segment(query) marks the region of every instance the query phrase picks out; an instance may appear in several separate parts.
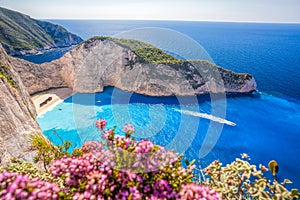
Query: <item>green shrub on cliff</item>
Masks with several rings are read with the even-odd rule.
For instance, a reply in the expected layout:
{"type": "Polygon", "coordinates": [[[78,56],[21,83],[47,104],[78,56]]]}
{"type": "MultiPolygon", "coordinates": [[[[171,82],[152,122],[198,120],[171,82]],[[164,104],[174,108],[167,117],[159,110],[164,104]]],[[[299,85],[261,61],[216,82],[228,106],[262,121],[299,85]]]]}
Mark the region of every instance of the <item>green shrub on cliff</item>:
{"type": "Polygon", "coordinates": [[[9,67],[5,65],[0,61],[0,79],[6,79],[7,82],[13,87],[17,89],[18,87],[18,86],[10,74],[11,74],[9,67]]]}
{"type": "Polygon", "coordinates": [[[131,39],[126,39],[114,38],[106,36],[96,36],[83,43],[88,43],[95,40],[99,40],[103,41],[108,40],[113,41],[117,44],[125,48],[127,48],[131,50],[138,56],[138,60],[137,61],[141,63],[164,64],[171,64],[182,63],[183,61],[176,58],[166,53],[162,50],[148,43],[137,40],[131,39]]]}
{"type": "Polygon", "coordinates": [[[172,63],[176,63],[181,61],[172,56],[166,53],[162,50],[154,46],[147,43],[136,40],[130,39],[121,39],[113,38],[113,41],[122,46],[130,49],[138,56],[140,60],[138,61],[142,62],[146,62],[155,64],[172,63]]]}
{"type": "Polygon", "coordinates": [[[40,133],[30,134],[30,138],[31,146],[27,149],[32,151],[36,151],[36,156],[34,157],[34,161],[35,163],[42,162],[44,167],[45,171],[48,172],[48,165],[55,159],[60,158],[65,156],[70,157],[70,153],[68,151],[71,145],[71,141],[62,141],[62,145],[58,145],[54,146],[50,141],[41,134],[40,133]]]}

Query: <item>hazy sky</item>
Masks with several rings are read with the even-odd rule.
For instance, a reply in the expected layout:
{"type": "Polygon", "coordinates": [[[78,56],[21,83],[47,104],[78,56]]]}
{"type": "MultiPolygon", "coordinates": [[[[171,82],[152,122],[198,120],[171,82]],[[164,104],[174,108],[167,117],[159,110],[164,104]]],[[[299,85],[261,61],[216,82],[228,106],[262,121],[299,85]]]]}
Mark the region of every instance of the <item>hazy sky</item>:
{"type": "Polygon", "coordinates": [[[170,20],[188,20],[211,21],[251,21],[284,22],[300,22],[300,0],[150,0],[148,1],[142,0],[58,0],[0,0],[0,5],[4,7],[19,11],[29,15],[34,18],[45,19],[147,19],[170,20]]]}

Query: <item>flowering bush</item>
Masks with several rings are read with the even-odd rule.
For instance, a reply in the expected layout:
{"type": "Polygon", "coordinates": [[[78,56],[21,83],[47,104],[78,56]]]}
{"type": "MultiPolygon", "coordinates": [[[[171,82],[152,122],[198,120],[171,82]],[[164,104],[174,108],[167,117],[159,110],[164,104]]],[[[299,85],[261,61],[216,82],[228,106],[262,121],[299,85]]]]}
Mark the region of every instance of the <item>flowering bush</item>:
{"type": "Polygon", "coordinates": [[[0,199],[4,198],[29,199],[62,199],[66,198],[79,199],[216,199],[220,199],[218,194],[207,186],[192,183],[194,165],[190,164],[186,168],[182,167],[181,161],[182,157],[172,151],[166,151],[163,147],[155,145],[150,141],[146,140],[139,141],[135,141],[131,136],[134,131],[134,127],[127,123],[123,129],[125,136],[116,135],[114,129],[106,130],[106,120],[101,119],[96,121],[95,126],[101,131],[104,142],[89,141],[84,144],[75,156],[66,155],[62,157],[55,158],[47,168],[51,177],[55,180],[60,180],[64,183],[62,186],[51,179],[41,180],[37,178],[31,178],[26,175],[20,175],[4,171],[0,175],[1,188],[0,189],[0,199]]]}
{"type": "Polygon", "coordinates": [[[53,199],[53,200],[66,197],[66,195],[60,196],[60,195],[64,193],[61,193],[61,189],[55,184],[50,182],[42,181],[38,180],[37,178],[31,179],[26,175],[21,175],[5,171],[1,173],[0,174],[0,198],[3,199],[26,199],[30,200],[41,199],[53,199]]]}
{"type": "Polygon", "coordinates": [[[64,183],[62,179],[58,178],[56,178],[50,174],[44,171],[39,170],[33,163],[24,161],[23,160],[11,159],[11,164],[7,166],[0,166],[0,173],[4,171],[6,171],[12,173],[27,175],[29,179],[32,179],[37,178],[38,180],[56,183],[57,184],[61,187],[59,188],[64,188],[64,183]]]}
{"type": "Polygon", "coordinates": [[[189,184],[185,185],[182,185],[182,188],[179,194],[182,200],[183,199],[216,199],[217,196],[220,200],[218,193],[214,190],[213,190],[208,186],[201,185],[197,184],[189,184]]]}
{"type": "MultiPolygon", "coordinates": [[[[192,181],[193,175],[192,171],[195,166],[190,164],[186,170],[181,165],[181,157],[171,151],[165,151],[163,147],[155,145],[150,141],[144,140],[137,142],[130,135],[135,131],[132,125],[126,124],[123,130],[126,134],[126,136],[115,135],[115,129],[105,130],[106,126],[106,121],[101,119],[96,122],[96,127],[100,130],[105,141],[104,143],[92,141],[83,144],[82,149],[84,153],[82,156],[70,158],[66,157],[54,161],[50,167],[50,171],[53,176],[62,178],[67,186],[74,192],[74,198],[79,199],[95,199],[99,198],[110,199],[174,199],[181,198],[180,194],[187,195],[186,189],[192,181]],[[181,191],[183,183],[185,186],[185,190],[181,191]]],[[[201,195],[193,184],[191,190],[194,195],[198,194],[202,197],[201,195]]],[[[215,200],[219,196],[215,193],[215,200]]]]}
{"type": "Polygon", "coordinates": [[[161,199],[206,199],[217,200],[222,198],[229,199],[296,199],[300,197],[298,190],[294,189],[289,192],[284,185],[291,182],[287,179],[282,183],[277,183],[276,176],[278,165],[274,160],[269,163],[269,168],[274,178],[273,183],[263,176],[263,172],[269,171],[265,166],[260,165],[258,170],[246,160],[251,160],[247,154],[240,154],[244,160],[239,159],[223,167],[219,161],[215,161],[203,170],[199,170],[203,179],[197,184],[191,181],[196,176],[193,172],[195,165],[186,161],[187,168],[182,167],[182,157],[172,151],[167,151],[162,147],[154,144],[148,140],[135,141],[132,136],[135,130],[131,124],[126,124],[123,129],[125,136],[116,135],[114,129],[106,129],[106,120],[100,119],[96,121],[95,126],[101,131],[104,142],[89,141],[84,143],[81,148],[76,149],[71,155],[67,153],[70,143],[65,143],[61,146],[54,147],[50,142],[40,135],[32,138],[33,146],[38,152],[39,158],[45,166],[46,171],[39,171],[33,164],[16,160],[9,166],[0,168],[0,199],[119,199],[144,199],[148,200],[161,199]]]}

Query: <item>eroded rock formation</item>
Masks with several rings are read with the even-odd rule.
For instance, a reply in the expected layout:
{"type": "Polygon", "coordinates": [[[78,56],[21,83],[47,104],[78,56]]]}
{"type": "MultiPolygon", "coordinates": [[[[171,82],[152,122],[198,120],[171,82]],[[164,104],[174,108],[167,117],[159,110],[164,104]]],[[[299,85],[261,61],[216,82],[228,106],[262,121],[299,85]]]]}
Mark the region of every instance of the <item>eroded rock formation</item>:
{"type": "Polygon", "coordinates": [[[189,95],[210,93],[220,93],[224,92],[231,93],[247,93],[256,90],[256,83],[252,75],[248,74],[238,74],[229,70],[224,69],[206,61],[186,61],[171,63],[153,63],[144,61],[130,48],[120,44],[111,38],[93,38],[79,45],[59,59],[51,62],[38,65],[22,60],[14,58],[13,62],[21,76],[24,84],[28,89],[30,94],[56,87],[71,87],[75,92],[88,93],[101,92],[105,86],[114,86],[124,90],[152,96],[189,95]]]}
{"type": "Polygon", "coordinates": [[[36,133],[41,132],[39,126],[35,120],[36,113],[28,92],[26,87],[24,86],[20,77],[11,63],[10,58],[3,49],[0,44],[0,158],[1,164],[7,163],[11,157],[22,158],[26,160],[33,160],[33,152],[25,152],[26,149],[30,144],[28,140],[29,133],[36,133]]]}

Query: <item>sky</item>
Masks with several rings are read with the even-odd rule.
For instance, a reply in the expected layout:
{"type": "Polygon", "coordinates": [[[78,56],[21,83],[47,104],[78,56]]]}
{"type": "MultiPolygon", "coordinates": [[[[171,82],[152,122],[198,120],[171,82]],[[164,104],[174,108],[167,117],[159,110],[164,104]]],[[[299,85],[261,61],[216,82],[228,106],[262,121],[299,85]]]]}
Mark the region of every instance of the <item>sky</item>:
{"type": "Polygon", "coordinates": [[[83,0],[0,0],[1,7],[12,9],[29,15],[34,18],[41,19],[125,19],[158,20],[174,20],[197,21],[219,21],[264,22],[287,22],[300,23],[300,0],[146,0],[83,0]]]}

